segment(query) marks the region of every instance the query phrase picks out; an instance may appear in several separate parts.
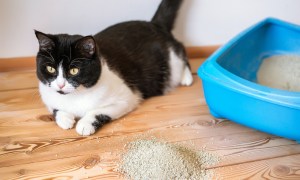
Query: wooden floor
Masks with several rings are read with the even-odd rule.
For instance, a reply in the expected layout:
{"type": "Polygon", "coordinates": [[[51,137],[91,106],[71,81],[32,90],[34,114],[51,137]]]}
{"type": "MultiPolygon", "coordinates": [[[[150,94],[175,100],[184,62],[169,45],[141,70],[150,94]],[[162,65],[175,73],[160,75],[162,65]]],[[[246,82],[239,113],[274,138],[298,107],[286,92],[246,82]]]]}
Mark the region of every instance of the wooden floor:
{"type": "Polygon", "coordinates": [[[114,171],[126,143],[133,140],[140,135],[158,137],[170,142],[177,142],[181,143],[192,142],[199,149],[205,146],[207,150],[217,154],[222,157],[221,163],[211,167],[220,179],[300,179],[300,145],[294,141],[288,140],[247,128],[229,121],[214,120],[210,115],[203,94],[201,80],[196,76],[195,72],[204,59],[191,59],[195,81],[191,87],[180,87],[168,95],[152,98],[142,103],[138,109],[128,115],[105,126],[94,135],[87,137],[79,136],[74,129],[68,130],[62,130],[55,123],[41,102],[37,88],[37,81],[34,70],[20,71],[0,73],[0,172],[0,179],[114,179],[122,179],[121,175],[114,171]]]}

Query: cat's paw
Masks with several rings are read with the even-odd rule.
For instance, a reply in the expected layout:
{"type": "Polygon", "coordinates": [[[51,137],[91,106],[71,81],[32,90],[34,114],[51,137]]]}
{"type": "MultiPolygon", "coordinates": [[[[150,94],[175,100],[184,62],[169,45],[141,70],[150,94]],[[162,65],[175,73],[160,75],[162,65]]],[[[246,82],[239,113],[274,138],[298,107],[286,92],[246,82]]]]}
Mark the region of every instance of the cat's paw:
{"type": "Polygon", "coordinates": [[[55,112],[55,117],[57,125],[63,129],[70,129],[74,126],[75,122],[75,117],[71,114],[60,111],[56,111],[58,112],[55,112]]]}
{"type": "Polygon", "coordinates": [[[193,77],[191,73],[189,68],[187,67],[185,67],[185,69],[182,75],[181,83],[179,83],[183,86],[190,86],[193,82],[193,77]]]}
{"type": "Polygon", "coordinates": [[[97,127],[94,126],[93,123],[95,120],[95,119],[86,120],[86,118],[79,120],[76,126],[76,129],[77,133],[83,136],[88,136],[94,134],[96,131],[97,127]]]}
{"type": "Polygon", "coordinates": [[[100,128],[105,124],[111,121],[112,120],[111,117],[103,114],[99,114],[101,115],[91,116],[87,116],[83,117],[80,121],[79,120],[76,126],[76,130],[78,134],[85,136],[91,135],[93,134],[100,128]]]}

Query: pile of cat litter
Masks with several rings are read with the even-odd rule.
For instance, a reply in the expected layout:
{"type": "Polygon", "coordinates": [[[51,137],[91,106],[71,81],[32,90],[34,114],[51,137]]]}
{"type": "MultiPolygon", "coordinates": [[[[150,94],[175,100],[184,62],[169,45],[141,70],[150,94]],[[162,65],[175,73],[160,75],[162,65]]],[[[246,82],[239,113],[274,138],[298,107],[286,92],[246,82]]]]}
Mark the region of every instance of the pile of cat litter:
{"type": "Polygon", "coordinates": [[[121,173],[128,179],[132,179],[136,180],[141,179],[195,179],[199,180],[204,179],[212,179],[214,173],[210,170],[206,170],[205,167],[217,163],[219,160],[219,158],[203,150],[199,151],[195,151],[189,148],[176,144],[171,144],[166,142],[162,142],[155,139],[149,140],[139,140],[132,142],[128,144],[128,151],[124,154],[117,170],[121,173]]]}
{"type": "Polygon", "coordinates": [[[274,88],[291,91],[300,91],[300,56],[292,55],[277,55],[264,59],[258,71],[257,76],[257,81],[259,84],[274,88]]]}

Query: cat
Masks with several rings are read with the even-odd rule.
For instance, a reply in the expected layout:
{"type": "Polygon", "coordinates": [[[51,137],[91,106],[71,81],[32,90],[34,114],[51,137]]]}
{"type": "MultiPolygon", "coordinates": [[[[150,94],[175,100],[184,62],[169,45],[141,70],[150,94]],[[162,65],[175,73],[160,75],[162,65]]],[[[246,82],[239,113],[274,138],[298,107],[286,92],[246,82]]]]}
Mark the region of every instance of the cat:
{"type": "Polygon", "coordinates": [[[184,47],[181,43],[176,40],[171,33],[176,18],[177,12],[181,6],[182,0],[162,0],[155,14],[150,22],[142,21],[132,21],[120,23],[112,26],[104,30],[93,36],[88,36],[61,34],[47,34],[34,30],[39,43],[39,49],[36,60],[37,76],[39,80],[39,90],[42,100],[54,117],[57,125],[63,129],[71,129],[76,122],[75,119],[79,119],[76,125],[76,130],[78,134],[85,136],[92,135],[105,124],[111,121],[119,118],[132,111],[139,105],[142,100],[155,96],[162,95],[172,90],[178,85],[191,86],[193,79],[184,47]]]}

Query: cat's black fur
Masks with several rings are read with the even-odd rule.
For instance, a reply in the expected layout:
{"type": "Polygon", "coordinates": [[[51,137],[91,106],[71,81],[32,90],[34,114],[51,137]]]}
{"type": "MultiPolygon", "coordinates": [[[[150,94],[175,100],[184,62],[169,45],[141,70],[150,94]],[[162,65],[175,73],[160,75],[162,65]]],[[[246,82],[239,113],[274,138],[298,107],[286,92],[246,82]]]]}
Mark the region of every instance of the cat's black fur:
{"type": "Polygon", "coordinates": [[[92,87],[97,81],[101,73],[101,66],[99,61],[100,57],[104,57],[109,67],[120,75],[132,90],[137,90],[142,94],[143,98],[148,98],[153,96],[162,95],[167,85],[169,74],[169,67],[168,63],[169,53],[169,48],[173,49],[184,58],[186,55],[183,45],[176,40],[171,33],[177,12],[182,0],[163,0],[155,15],[150,22],[140,21],[133,21],[117,24],[106,29],[92,37],[85,37],[78,35],[70,35],[64,34],[54,35],[46,34],[36,31],[36,35],[40,43],[40,50],[37,56],[37,77],[44,83],[49,83],[52,79],[56,77],[56,74],[52,75],[46,72],[46,65],[50,64],[57,68],[62,59],[65,72],[67,72],[70,68],[78,66],[81,70],[79,75],[74,77],[64,74],[72,84],[77,87],[80,85],[87,87],[92,87]],[[92,41],[95,47],[95,52],[91,55],[86,53],[84,49],[80,49],[88,44],[87,40],[92,41]],[[43,40],[46,47],[43,46],[43,40]]]}
{"type": "Polygon", "coordinates": [[[96,120],[92,125],[97,129],[101,127],[105,124],[111,121],[111,117],[107,116],[108,115],[104,115],[100,114],[102,115],[97,115],[96,118],[96,120]]]}
{"type": "Polygon", "coordinates": [[[93,86],[98,80],[101,73],[101,68],[98,53],[95,48],[93,55],[86,53],[89,49],[85,50],[84,47],[95,43],[93,37],[91,36],[84,37],[79,35],[71,35],[63,34],[57,35],[45,34],[37,31],[35,32],[40,44],[40,49],[37,55],[37,75],[40,81],[45,84],[49,83],[57,77],[57,73],[53,74],[49,74],[46,70],[46,66],[50,65],[54,67],[58,67],[61,62],[66,73],[71,68],[76,67],[80,67],[80,75],[76,76],[73,76],[67,73],[64,75],[73,86],[78,87],[80,84],[87,88],[93,86]]]}
{"type": "Polygon", "coordinates": [[[145,98],[163,94],[169,80],[169,65],[167,60],[169,59],[169,48],[171,47],[184,57],[185,55],[183,46],[174,39],[170,32],[153,23],[138,21],[134,21],[132,22],[127,22],[115,25],[95,35],[95,39],[97,43],[101,54],[107,61],[110,68],[119,73],[131,89],[141,91],[144,99],[145,98]]]}

